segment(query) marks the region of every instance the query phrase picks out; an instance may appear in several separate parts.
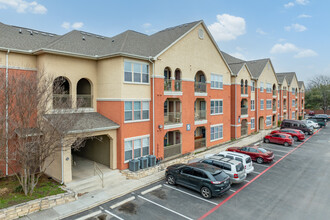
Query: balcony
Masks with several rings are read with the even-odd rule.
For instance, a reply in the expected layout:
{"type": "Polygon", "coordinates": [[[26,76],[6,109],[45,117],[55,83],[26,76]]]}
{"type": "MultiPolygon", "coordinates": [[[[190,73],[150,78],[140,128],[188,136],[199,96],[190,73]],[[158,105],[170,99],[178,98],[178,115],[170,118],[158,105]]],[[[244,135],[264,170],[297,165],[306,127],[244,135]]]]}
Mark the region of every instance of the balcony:
{"type": "Polygon", "coordinates": [[[72,100],[71,95],[67,94],[53,94],[53,109],[71,109],[72,107],[72,100]]]}
{"type": "Polygon", "coordinates": [[[174,80],[174,87],[175,91],[182,91],[182,81],[180,80],[174,80]]]}
{"type": "Polygon", "coordinates": [[[206,87],[207,84],[203,82],[195,82],[194,87],[195,85],[195,93],[206,93],[206,89],[207,85],[206,87]]]}
{"type": "Polygon", "coordinates": [[[182,113],[180,112],[167,112],[164,116],[164,124],[177,124],[182,122],[182,113]]]}
{"type": "Polygon", "coordinates": [[[273,106],[272,111],[275,112],[277,111],[276,106],[273,106]]]}
{"type": "Polygon", "coordinates": [[[171,91],[172,89],[172,80],[170,79],[164,79],[164,91],[171,91]]]}
{"type": "Polygon", "coordinates": [[[195,139],[195,150],[198,149],[206,147],[206,138],[198,138],[200,139],[195,139]]]}
{"type": "Polygon", "coordinates": [[[276,90],[273,90],[273,96],[276,96],[277,94],[276,90]]]}
{"type": "Polygon", "coordinates": [[[195,113],[195,121],[202,120],[206,120],[206,110],[196,110],[195,113]]]}
{"type": "Polygon", "coordinates": [[[164,146],[164,158],[168,158],[182,154],[181,153],[181,143],[177,144],[176,144],[164,146]]]}
{"type": "Polygon", "coordinates": [[[93,102],[92,95],[77,95],[77,107],[80,108],[92,108],[93,102]]]}
{"type": "Polygon", "coordinates": [[[241,107],[241,115],[248,115],[248,107],[241,107]]]}

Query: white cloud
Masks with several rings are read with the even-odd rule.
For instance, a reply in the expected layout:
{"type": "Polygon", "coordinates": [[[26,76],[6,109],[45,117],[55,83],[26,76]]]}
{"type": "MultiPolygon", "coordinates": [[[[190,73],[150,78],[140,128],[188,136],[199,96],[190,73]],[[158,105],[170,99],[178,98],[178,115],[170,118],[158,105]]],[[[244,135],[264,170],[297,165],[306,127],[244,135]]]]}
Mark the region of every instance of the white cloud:
{"type": "Polygon", "coordinates": [[[309,2],[309,0],[296,0],[296,3],[302,5],[307,5],[309,2]]]}
{"type": "Polygon", "coordinates": [[[47,8],[44,6],[40,4],[35,1],[30,2],[23,0],[0,0],[0,9],[6,9],[11,8],[15,9],[17,13],[24,13],[29,12],[35,14],[46,14],[47,12],[47,8]]]}
{"type": "Polygon", "coordinates": [[[261,29],[259,28],[255,31],[259,34],[261,35],[265,35],[268,34],[261,29]]]}
{"type": "Polygon", "coordinates": [[[245,34],[246,30],[246,24],[244,18],[240,17],[233,16],[228,14],[223,14],[221,15],[217,15],[217,22],[214,23],[208,26],[209,29],[216,41],[228,41],[236,39],[239,36],[245,34]]]}
{"type": "Polygon", "coordinates": [[[145,23],[141,26],[144,28],[148,28],[151,27],[151,23],[145,23]]]}
{"type": "Polygon", "coordinates": [[[270,53],[275,54],[294,53],[295,53],[294,58],[301,58],[317,56],[318,54],[314,51],[310,49],[299,48],[293,44],[289,43],[285,43],[283,44],[275,44],[272,48],[270,52],[270,53]]]}
{"type": "Polygon", "coordinates": [[[289,8],[294,6],[295,4],[292,2],[288,2],[290,3],[284,4],[285,9],[286,8],[289,8]]]}
{"type": "Polygon", "coordinates": [[[286,53],[295,52],[299,51],[299,47],[298,49],[294,44],[289,43],[286,43],[282,44],[275,44],[272,48],[270,52],[270,53],[274,54],[279,53],[286,53]]]}
{"type": "Polygon", "coordinates": [[[310,49],[304,49],[300,51],[295,55],[294,54],[294,58],[300,58],[311,57],[319,55],[314,51],[310,49]]]}
{"type": "Polygon", "coordinates": [[[293,24],[289,26],[287,26],[286,25],[285,30],[289,31],[293,30],[297,32],[302,32],[307,30],[308,29],[304,26],[296,23],[297,24],[293,24]]]}
{"type": "Polygon", "coordinates": [[[245,56],[241,53],[237,52],[229,54],[239,59],[246,60],[247,60],[245,56]]]}
{"type": "Polygon", "coordinates": [[[76,22],[71,25],[71,23],[69,22],[63,22],[61,26],[62,27],[65,29],[69,30],[70,29],[79,29],[83,27],[84,23],[82,22],[76,22]]]}
{"type": "Polygon", "coordinates": [[[311,18],[313,16],[305,14],[302,14],[297,17],[299,18],[311,18]]]}

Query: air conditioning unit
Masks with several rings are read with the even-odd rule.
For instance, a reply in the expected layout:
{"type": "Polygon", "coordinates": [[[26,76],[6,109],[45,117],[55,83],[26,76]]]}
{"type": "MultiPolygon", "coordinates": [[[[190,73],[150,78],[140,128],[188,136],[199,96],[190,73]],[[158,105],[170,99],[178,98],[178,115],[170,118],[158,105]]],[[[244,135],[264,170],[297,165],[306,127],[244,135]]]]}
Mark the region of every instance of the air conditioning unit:
{"type": "Polygon", "coordinates": [[[149,155],[148,158],[148,166],[151,167],[156,165],[156,156],[154,155],[149,155]]]}
{"type": "Polygon", "coordinates": [[[132,159],[134,160],[130,160],[129,163],[129,170],[133,172],[135,172],[139,170],[140,168],[140,160],[136,159],[132,159]]]}
{"type": "Polygon", "coordinates": [[[148,168],[148,158],[146,157],[141,157],[139,158],[140,162],[140,168],[143,169],[148,168]]]}

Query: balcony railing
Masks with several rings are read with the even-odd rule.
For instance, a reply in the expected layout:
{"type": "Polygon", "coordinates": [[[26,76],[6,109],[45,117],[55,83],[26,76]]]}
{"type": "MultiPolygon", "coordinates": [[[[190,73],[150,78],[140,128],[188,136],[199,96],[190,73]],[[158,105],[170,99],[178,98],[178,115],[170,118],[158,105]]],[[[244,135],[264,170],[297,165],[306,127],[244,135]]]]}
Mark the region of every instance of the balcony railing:
{"type": "Polygon", "coordinates": [[[93,100],[92,95],[77,95],[77,107],[80,108],[92,108],[93,106],[93,100]]]}
{"type": "Polygon", "coordinates": [[[248,128],[246,127],[241,127],[241,136],[249,134],[248,133],[248,128]]]}
{"type": "Polygon", "coordinates": [[[276,111],[276,106],[273,106],[273,111],[276,111]]]}
{"type": "Polygon", "coordinates": [[[72,102],[71,95],[67,94],[53,94],[53,109],[68,109],[72,108],[72,102]]]}
{"type": "Polygon", "coordinates": [[[247,115],[248,113],[248,108],[246,107],[241,107],[241,115],[247,115]]]}
{"type": "Polygon", "coordinates": [[[172,89],[172,80],[170,79],[164,79],[164,91],[171,91],[172,89]]]}
{"type": "Polygon", "coordinates": [[[197,149],[201,148],[206,147],[206,138],[198,138],[200,139],[195,139],[195,149],[197,149]]]}
{"type": "Polygon", "coordinates": [[[172,157],[178,155],[182,154],[181,153],[181,143],[179,144],[177,144],[164,146],[164,158],[167,158],[172,157]]]}
{"type": "Polygon", "coordinates": [[[199,92],[204,93],[206,92],[206,83],[202,82],[195,82],[195,92],[199,92]]]}
{"type": "Polygon", "coordinates": [[[181,80],[174,80],[174,85],[175,91],[182,91],[182,90],[181,86],[182,82],[181,80]]]}
{"type": "Polygon", "coordinates": [[[287,107],[285,106],[284,105],[283,110],[287,110],[287,107]]]}
{"type": "Polygon", "coordinates": [[[273,90],[273,96],[276,96],[277,94],[276,90],[273,90]]]}
{"type": "Polygon", "coordinates": [[[195,113],[195,121],[200,120],[205,120],[206,118],[206,110],[196,110],[195,113]]]}
{"type": "Polygon", "coordinates": [[[181,117],[182,113],[180,112],[169,112],[165,114],[164,119],[164,124],[172,124],[181,123],[182,118],[181,117]]]}

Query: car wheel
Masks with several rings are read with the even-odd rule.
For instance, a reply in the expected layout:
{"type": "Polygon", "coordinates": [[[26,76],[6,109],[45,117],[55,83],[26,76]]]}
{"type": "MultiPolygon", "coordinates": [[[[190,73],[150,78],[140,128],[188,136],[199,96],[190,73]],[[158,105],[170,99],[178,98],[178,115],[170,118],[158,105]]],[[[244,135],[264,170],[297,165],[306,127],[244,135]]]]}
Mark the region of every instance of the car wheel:
{"type": "Polygon", "coordinates": [[[294,136],[293,138],[296,143],[298,141],[298,137],[294,136]]]}
{"type": "Polygon", "coordinates": [[[212,193],[210,189],[207,187],[202,187],[201,189],[201,193],[202,197],[206,199],[210,199],[212,197],[212,193]]]}
{"type": "Polygon", "coordinates": [[[260,157],[258,157],[256,161],[258,164],[261,164],[265,161],[260,157]]]}
{"type": "Polygon", "coordinates": [[[175,179],[173,175],[168,175],[167,177],[167,181],[169,185],[175,185],[176,183],[175,179]]]}
{"type": "Polygon", "coordinates": [[[310,132],[305,132],[306,137],[309,133],[310,132]]]}
{"type": "Polygon", "coordinates": [[[289,143],[288,142],[284,142],[284,146],[287,147],[289,146],[289,143]]]}
{"type": "Polygon", "coordinates": [[[269,139],[264,139],[265,144],[266,143],[269,143],[270,142],[269,139]]]}

